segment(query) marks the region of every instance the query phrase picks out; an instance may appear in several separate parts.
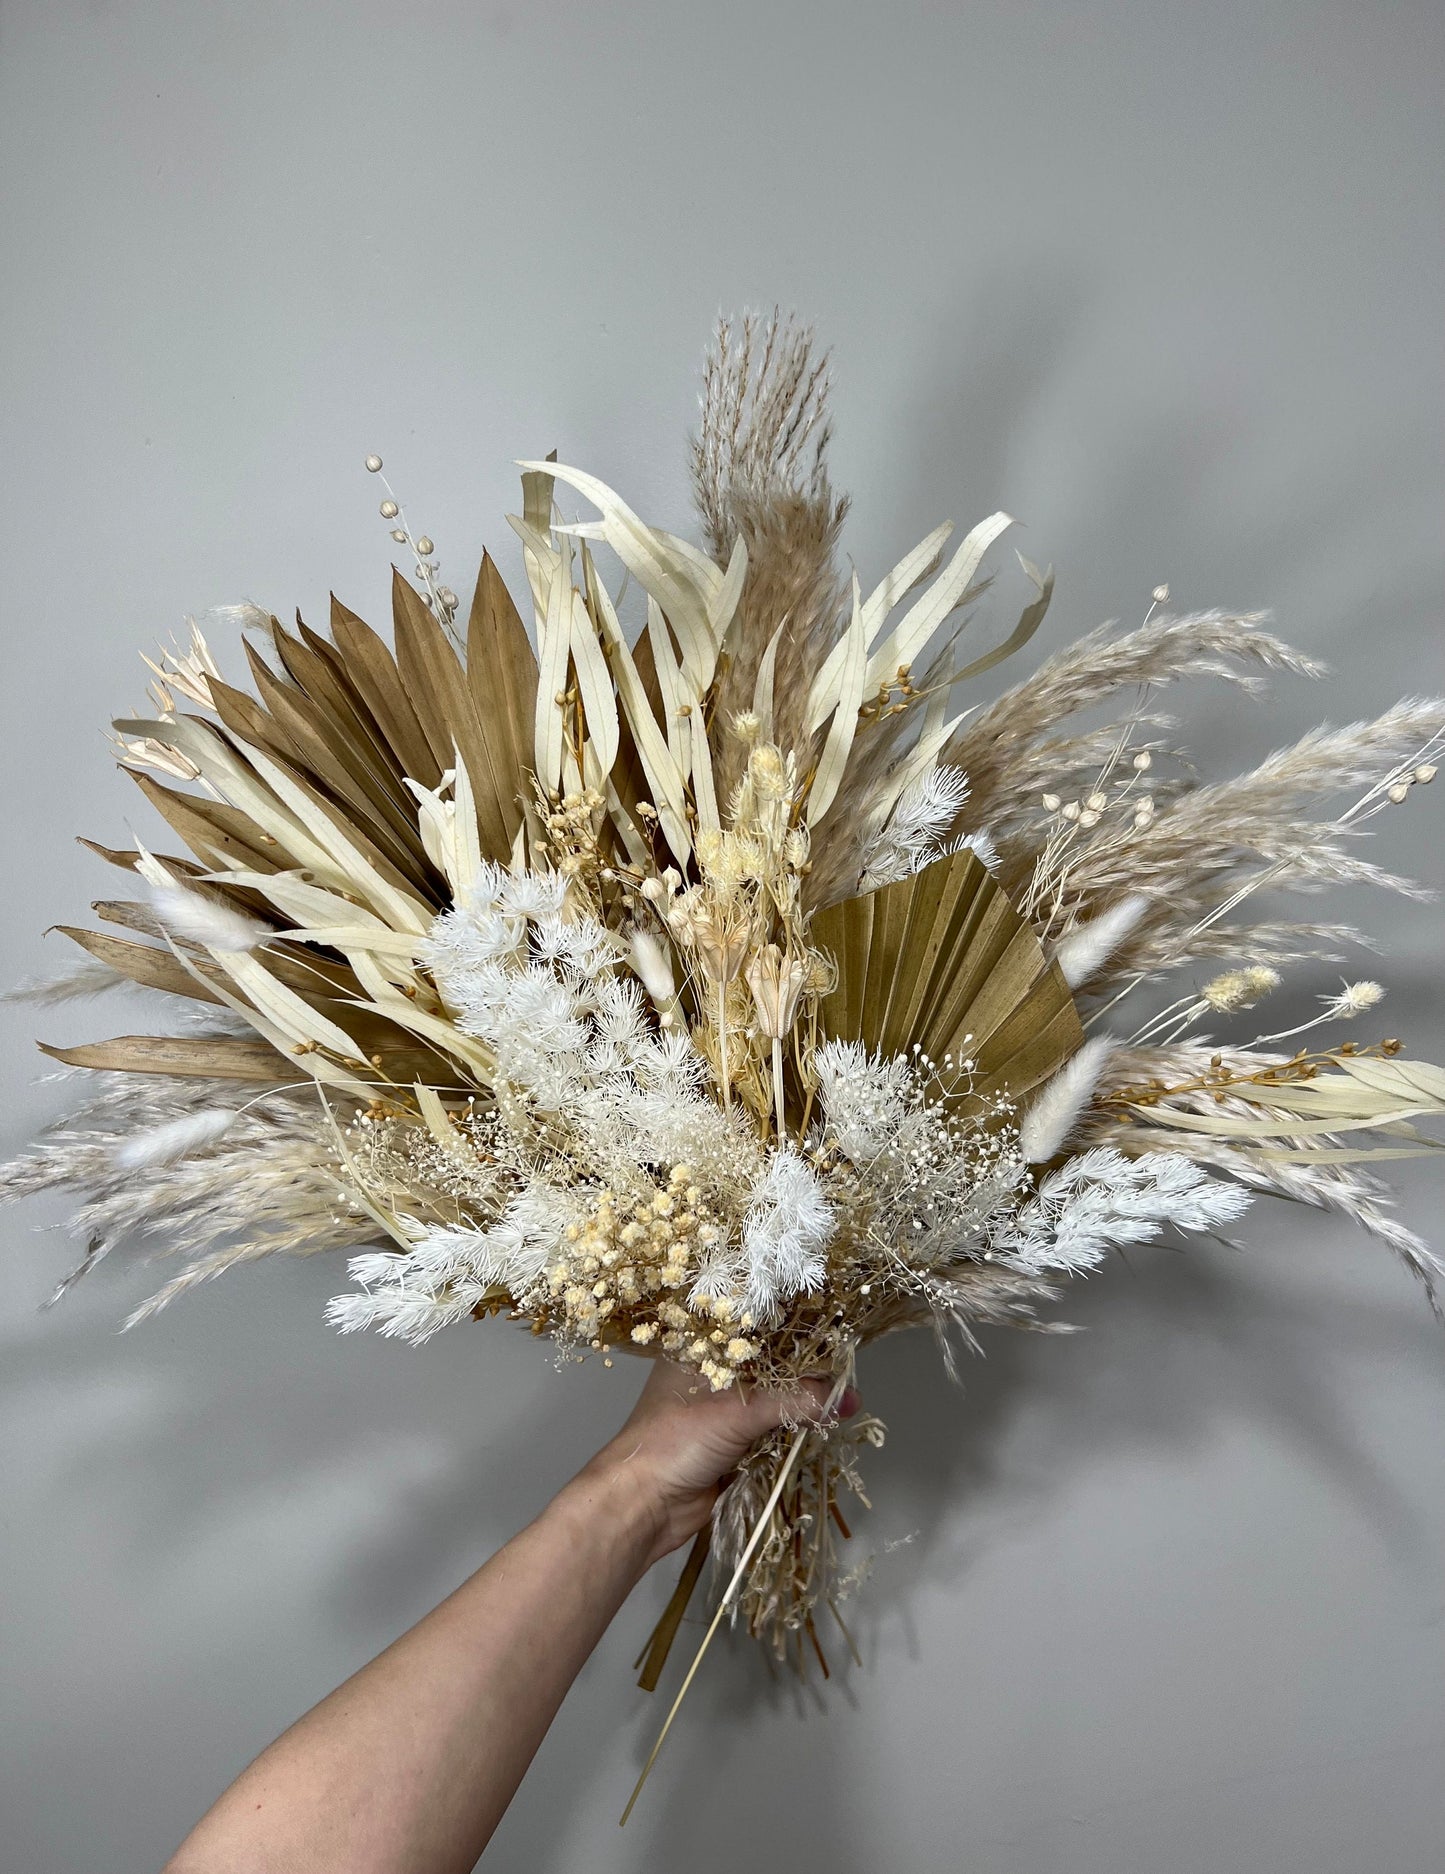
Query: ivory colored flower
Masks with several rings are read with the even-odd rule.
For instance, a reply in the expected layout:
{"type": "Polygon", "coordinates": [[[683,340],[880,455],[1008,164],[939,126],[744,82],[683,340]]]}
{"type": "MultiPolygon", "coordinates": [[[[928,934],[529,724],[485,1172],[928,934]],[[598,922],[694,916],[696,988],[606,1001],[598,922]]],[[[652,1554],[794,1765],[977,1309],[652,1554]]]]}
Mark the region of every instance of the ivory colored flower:
{"type": "Polygon", "coordinates": [[[1376,1006],[1384,999],[1385,991],[1379,983],[1371,980],[1364,980],[1345,984],[1337,995],[1320,998],[1326,1005],[1326,1019],[1350,1019],[1376,1006]]]}
{"type": "Polygon", "coordinates": [[[1205,985],[1199,993],[1209,1006],[1220,1012],[1234,1012],[1251,1008],[1265,996],[1278,987],[1281,980],[1278,971],[1266,966],[1250,966],[1221,974],[1205,985]]]}

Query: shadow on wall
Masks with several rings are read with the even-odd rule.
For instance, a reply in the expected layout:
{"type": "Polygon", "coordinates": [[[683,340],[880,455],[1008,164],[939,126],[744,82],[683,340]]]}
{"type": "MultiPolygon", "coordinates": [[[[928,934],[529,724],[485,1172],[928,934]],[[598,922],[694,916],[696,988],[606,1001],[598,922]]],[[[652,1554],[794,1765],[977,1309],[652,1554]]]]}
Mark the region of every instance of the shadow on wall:
{"type": "MultiPolygon", "coordinates": [[[[962,1386],[951,1385],[926,1334],[902,1334],[865,1352],[860,1369],[865,1401],[888,1423],[887,1447],[865,1455],[865,1478],[876,1510],[855,1517],[854,1560],[873,1555],[878,1565],[845,1612],[863,1654],[864,1671],[851,1668],[836,1635],[827,1648],[835,1677],[825,1689],[772,1672],[745,1637],[717,1643],[669,1741],[639,1819],[659,1843],[726,1841],[737,1820],[737,1788],[720,1738],[741,1737],[762,1718],[792,1717],[785,1765],[774,1778],[748,1777],[749,1838],[789,1843],[807,1833],[815,1867],[872,1874],[876,1864],[850,1822],[848,1741],[828,1716],[839,1705],[866,1708],[891,1651],[924,1652],[914,1610],[938,1588],[964,1599],[985,1544],[1049,1519],[1071,1477],[1139,1459],[1159,1460],[1209,1448],[1224,1425],[1248,1421],[1280,1436],[1307,1465],[1327,1472],[1402,1567],[1430,1567],[1430,1535],[1336,1401],[1340,1373],[1406,1368],[1438,1358],[1440,1329],[1403,1272],[1382,1299],[1349,1294],[1337,1283],[1315,1292],[1305,1257],[1321,1258],[1316,1225],[1292,1220],[1287,1248],[1278,1242],[1281,1208],[1262,1203],[1251,1218],[1268,1282],[1229,1247],[1194,1243],[1185,1255],[1164,1247],[1136,1250],[1069,1295],[1060,1316],[1090,1331],[1067,1339],[1003,1330],[986,1331],[984,1357],[963,1360],[962,1386]]],[[[636,1717],[614,1689],[638,1770],[704,1631],[701,1618],[688,1619],[658,1696],[636,1717]]],[[[595,1767],[579,1739],[563,1761],[549,1757],[549,1774],[584,1786],[595,1767]]],[[[689,1867],[701,1874],[736,1865],[727,1852],[689,1848],[689,1867]]],[[[1361,1241],[1347,1250],[1363,1257],[1388,1253],[1361,1241]]],[[[1319,1225],[1344,1237],[1347,1225],[1319,1225]]]]}
{"type": "MultiPolygon", "coordinates": [[[[912,1613],[920,1594],[941,1585],[965,1597],[982,1541],[1046,1518],[1071,1475],[1106,1464],[1207,1448],[1223,1423],[1246,1420],[1270,1427],[1335,1480],[1393,1553],[1419,1567],[1425,1538],[1410,1509],[1336,1404],[1340,1369],[1407,1368],[1438,1358],[1438,1325],[1403,1274],[1381,1299],[1310,1287],[1317,1225],[1260,1202],[1249,1219],[1259,1250],[1252,1262],[1218,1245],[1138,1250],[1070,1293],[1060,1315],[1093,1331],[1066,1339],[996,1329],[951,1386],[926,1334],[900,1335],[867,1351],[860,1374],[866,1401],[888,1424],[887,1448],[865,1458],[876,1513],[857,1515],[855,1549],[879,1563],[847,1614],[866,1661],[861,1676],[830,1646],[835,1676],[825,1695],[770,1673],[747,1641],[717,1644],[629,1835],[658,1843],[707,1842],[688,1861],[696,1874],[735,1865],[736,1793],[718,1773],[719,1742],[769,1712],[794,1719],[785,1775],[750,1787],[749,1828],[786,1843],[805,1814],[818,1863],[845,1874],[874,1874],[849,1831],[848,1771],[830,1709],[864,1703],[900,1632],[914,1657],[922,1650],[912,1613]],[[884,1533],[916,1533],[907,1545],[882,1554],[884,1533]]],[[[276,1508],[340,1476],[375,1495],[365,1525],[332,1537],[314,1575],[334,1629],[397,1632],[477,1564],[479,1502],[488,1506],[489,1537],[525,1521],[625,1410],[627,1375],[537,1372],[540,1350],[498,1328],[450,1332],[433,1352],[341,1341],[333,1359],[315,1332],[322,1289],[314,1269],[280,1267],[252,1277],[244,1307],[216,1309],[216,1293],[183,1301],[160,1361],[147,1359],[139,1334],[117,1341],[89,1310],[59,1311],[5,1363],[4,1394],[81,1375],[98,1391],[140,1366],[165,1379],[144,1415],[94,1423],[54,1485],[92,1502],[138,1578],[165,1567],[178,1585],[225,1532],[276,1522],[276,1508]],[[374,1463],[391,1425],[421,1438],[419,1396],[436,1401],[446,1420],[413,1475],[374,1463]],[[486,1431],[458,1432],[461,1413],[486,1431]]],[[[545,1801],[524,1794],[529,1866],[558,1868],[577,1814],[554,1791],[583,1792],[616,1764],[589,1730],[548,1741],[545,1801]]],[[[688,1621],[657,1699],[636,1696],[611,1657],[597,1698],[629,1737],[628,1758],[639,1769],[703,1628],[688,1621]]],[[[641,1632],[671,1587],[669,1562],[623,1618],[641,1632]]],[[[1351,1256],[1385,1255],[1364,1241],[1346,1245],[1351,1256]]]]}
{"type": "MultiPolygon", "coordinates": [[[[1243,718],[1222,686],[1204,684],[1190,713],[1214,763],[1256,758],[1323,712],[1337,719],[1392,702],[1396,669],[1426,691],[1445,680],[1436,633],[1440,584],[1433,520],[1422,526],[1419,463],[1435,457],[1425,402],[1366,433],[1337,431],[1326,411],[1280,404],[1267,363],[1226,334],[1200,329],[1195,346],[1164,349],[1156,393],[1130,342],[1156,349],[1159,302],[1151,300],[1138,325],[1119,287],[1084,264],[1038,259],[964,288],[921,348],[912,397],[877,428],[900,431],[885,486],[869,498],[887,501],[887,542],[908,540],[949,512],[965,524],[1002,505],[1023,523],[1004,539],[1060,573],[1053,611],[1033,649],[985,678],[977,694],[992,695],[1018,681],[1041,655],[1111,617],[1141,617],[1157,579],[1173,580],[1176,607],[1274,610],[1283,635],[1366,683],[1345,702],[1337,685],[1281,682],[1266,712],[1243,718]],[[1393,637],[1398,660],[1365,659],[1363,630],[1393,637]],[[1417,674],[1407,661],[1412,625],[1435,658],[1417,674]]],[[[1199,308],[1180,302],[1181,330],[1191,330],[1199,308]]],[[[1005,615],[983,600],[985,631],[1005,615]]]]}

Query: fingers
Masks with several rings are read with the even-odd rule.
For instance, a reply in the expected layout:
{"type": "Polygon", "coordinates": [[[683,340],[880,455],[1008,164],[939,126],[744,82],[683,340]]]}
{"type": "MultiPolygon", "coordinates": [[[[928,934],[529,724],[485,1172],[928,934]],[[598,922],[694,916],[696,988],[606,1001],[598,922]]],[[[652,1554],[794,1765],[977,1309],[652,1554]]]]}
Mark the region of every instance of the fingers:
{"type": "Polygon", "coordinates": [[[824,1379],[805,1379],[789,1392],[753,1388],[739,1400],[751,1436],[756,1437],[781,1425],[821,1424],[853,1416],[859,1408],[859,1395],[850,1385],[834,1400],[836,1382],[824,1379]]]}
{"type": "Polygon", "coordinates": [[[832,1414],[830,1404],[834,1388],[830,1382],[820,1379],[801,1380],[795,1393],[781,1395],[780,1403],[785,1416],[794,1416],[812,1423],[821,1423],[832,1414]]]}
{"type": "Polygon", "coordinates": [[[836,1381],[821,1379],[807,1379],[800,1382],[796,1393],[781,1395],[786,1410],[790,1402],[796,1412],[801,1399],[811,1402],[800,1414],[819,1424],[826,1419],[848,1418],[857,1413],[861,1402],[859,1394],[852,1385],[847,1386],[835,1397],[836,1381]]]}
{"type": "Polygon", "coordinates": [[[711,1393],[695,1372],[665,1360],[658,1360],[649,1374],[630,1421],[634,1426],[653,1418],[677,1419],[678,1427],[692,1436],[702,1431],[705,1423],[720,1429],[726,1425],[741,1450],[780,1426],[817,1425],[854,1416],[860,1403],[857,1391],[849,1385],[835,1399],[836,1379],[808,1378],[785,1390],[743,1384],[723,1393],[711,1393]]]}

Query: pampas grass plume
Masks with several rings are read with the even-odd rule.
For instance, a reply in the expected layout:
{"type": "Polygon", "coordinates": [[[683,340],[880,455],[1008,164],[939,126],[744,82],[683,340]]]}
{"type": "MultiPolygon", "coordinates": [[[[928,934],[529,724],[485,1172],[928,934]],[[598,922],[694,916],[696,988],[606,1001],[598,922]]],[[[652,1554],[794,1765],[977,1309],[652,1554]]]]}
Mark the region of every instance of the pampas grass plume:
{"type": "Polygon", "coordinates": [[[45,1005],[53,1005],[102,993],[125,983],[128,979],[108,965],[95,959],[87,959],[48,975],[28,978],[0,993],[0,1003],[29,1002],[45,1005]]]}

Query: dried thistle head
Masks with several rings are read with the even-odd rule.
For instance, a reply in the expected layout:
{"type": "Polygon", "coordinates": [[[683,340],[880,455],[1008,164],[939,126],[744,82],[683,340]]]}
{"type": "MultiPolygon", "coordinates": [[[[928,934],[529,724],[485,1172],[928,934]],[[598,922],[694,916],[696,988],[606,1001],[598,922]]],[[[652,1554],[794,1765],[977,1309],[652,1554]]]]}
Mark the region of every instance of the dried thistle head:
{"type": "Polygon", "coordinates": [[[695,887],[679,896],[669,911],[669,923],[675,937],[692,954],[702,974],[715,985],[725,985],[734,981],[743,965],[755,936],[755,921],[751,904],[737,894],[724,895],[695,887]]]}
{"type": "Polygon", "coordinates": [[[805,958],[787,955],[776,943],[770,943],[758,950],[745,970],[745,978],[753,997],[758,1031],[768,1039],[782,1039],[791,1029],[802,997],[810,981],[810,965],[805,958]]]}

